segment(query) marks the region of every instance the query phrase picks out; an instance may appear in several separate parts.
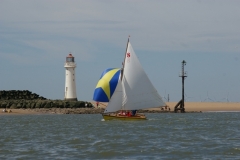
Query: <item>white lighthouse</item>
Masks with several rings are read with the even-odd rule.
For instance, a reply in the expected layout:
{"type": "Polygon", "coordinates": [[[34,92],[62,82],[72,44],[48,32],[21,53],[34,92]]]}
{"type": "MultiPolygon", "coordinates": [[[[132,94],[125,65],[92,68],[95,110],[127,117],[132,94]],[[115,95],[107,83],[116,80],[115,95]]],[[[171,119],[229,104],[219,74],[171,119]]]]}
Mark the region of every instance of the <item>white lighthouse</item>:
{"type": "Polygon", "coordinates": [[[65,95],[64,99],[66,100],[77,101],[76,89],[76,85],[75,72],[76,65],[74,61],[74,58],[70,52],[69,54],[66,58],[66,61],[64,66],[66,70],[65,87],[65,95]]]}

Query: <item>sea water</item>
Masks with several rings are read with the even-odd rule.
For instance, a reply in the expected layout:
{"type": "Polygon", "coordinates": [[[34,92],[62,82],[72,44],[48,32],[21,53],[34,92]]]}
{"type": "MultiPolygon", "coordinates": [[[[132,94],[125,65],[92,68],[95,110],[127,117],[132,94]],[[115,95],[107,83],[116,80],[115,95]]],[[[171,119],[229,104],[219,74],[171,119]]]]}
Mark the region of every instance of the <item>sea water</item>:
{"type": "Polygon", "coordinates": [[[61,115],[16,115],[0,116],[0,159],[50,159],[122,159],[215,159],[240,159],[240,112],[225,112],[217,113],[213,112],[211,113],[188,113],[180,114],[170,113],[146,114],[149,120],[141,121],[121,121],[117,120],[107,121],[103,121],[100,114],[61,115]]]}

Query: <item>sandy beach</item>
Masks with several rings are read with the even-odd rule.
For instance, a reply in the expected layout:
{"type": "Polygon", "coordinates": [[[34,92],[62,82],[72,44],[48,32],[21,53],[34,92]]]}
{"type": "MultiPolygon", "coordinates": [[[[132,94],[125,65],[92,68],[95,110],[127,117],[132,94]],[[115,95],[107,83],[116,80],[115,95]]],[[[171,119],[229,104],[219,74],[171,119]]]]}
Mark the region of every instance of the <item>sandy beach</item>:
{"type": "Polygon", "coordinates": [[[3,112],[4,108],[1,108],[0,115],[22,115],[26,114],[24,115],[29,114],[40,114],[34,110],[30,109],[7,109],[8,111],[11,110],[11,112],[10,113],[6,112],[3,112]]]}
{"type": "MultiPolygon", "coordinates": [[[[225,102],[185,102],[185,111],[188,112],[200,112],[200,111],[204,112],[208,112],[215,111],[215,112],[219,111],[240,111],[240,102],[233,103],[229,102],[223,103],[225,102]]],[[[166,104],[173,112],[174,108],[178,102],[166,102],[166,104]]],[[[105,108],[106,104],[107,103],[103,103],[99,105],[101,106],[99,107],[105,108]]],[[[148,110],[161,110],[161,108],[152,108],[148,110]]],[[[95,105],[97,104],[92,103],[95,105]]]]}
{"type": "MultiPolygon", "coordinates": [[[[216,111],[214,112],[221,111],[240,111],[240,102],[233,103],[227,102],[226,103],[220,102],[185,102],[185,110],[190,112],[193,111],[198,111],[207,112],[216,111]]],[[[171,109],[175,109],[174,108],[177,103],[178,102],[168,102],[166,103],[171,109]]]]}
{"type": "MultiPolygon", "coordinates": [[[[11,113],[4,113],[1,111],[5,108],[1,108],[0,116],[1,115],[21,115],[32,114],[30,115],[39,114],[97,114],[103,112],[104,109],[106,105],[106,103],[99,103],[101,104],[97,107],[99,108],[79,108],[74,109],[68,108],[51,108],[47,109],[43,108],[39,109],[11,109],[11,113]]],[[[219,102],[185,102],[185,108],[186,112],[240,112],[240,103],[235,103],[225,102],[227,103],[219,102]]],[[[175,106],[178,102],[166,102],[167,106],[173,111],[175,106]]],[[[147,109],[151,111],[156,111],[160,112],[161,108],[157,107],[159,108],[155,108],[147,109]]],[[[93,105],[96,107],[96,105],[93,101],[93,105]]]]}

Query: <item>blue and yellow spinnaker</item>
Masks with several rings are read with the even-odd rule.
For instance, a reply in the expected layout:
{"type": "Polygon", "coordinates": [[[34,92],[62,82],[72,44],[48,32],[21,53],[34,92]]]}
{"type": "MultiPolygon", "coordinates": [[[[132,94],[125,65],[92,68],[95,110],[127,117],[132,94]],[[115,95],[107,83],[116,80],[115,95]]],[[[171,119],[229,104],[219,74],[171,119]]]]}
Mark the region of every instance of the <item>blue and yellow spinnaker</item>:
{"type": "Polygon", "coordinates": [[[119,80],[120,72],[121,74],[121,69],[119,68],[110,68],[108,69],[104,70],[100,78],[94,91],[93,100],[101,102],[109,102],[110,99],[115,90],[119,80]]]}

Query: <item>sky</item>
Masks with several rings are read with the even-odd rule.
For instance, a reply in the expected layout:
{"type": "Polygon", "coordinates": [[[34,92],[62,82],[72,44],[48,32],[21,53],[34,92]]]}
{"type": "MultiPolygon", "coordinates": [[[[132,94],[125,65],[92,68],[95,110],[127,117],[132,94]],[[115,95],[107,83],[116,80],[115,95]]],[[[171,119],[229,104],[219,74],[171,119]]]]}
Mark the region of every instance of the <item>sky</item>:
{"type": "Polygon", "coordinates": [[[92,101],[93,93],[102,72],[108,68],[121,68],[124,56],[128,37],[130,35],[130,41],[146,73],[158,92],[165,101],[169,94],[170,101],[176,102],[181,99],[182,80],[179,76],[183,59],[187,62],[184,69],[189,74],[185,81],[185,100],[196,102],[240,102],[240,15],[240,1],[236,0],[125,0],[118,1],[114,0],[43,0],[39,1],[27,0],[0,0],[0,7],[0,86],[0,90],[27,90],[49,99],[64,99],[65,77],[65,70],[64,65],[66,56],[71,52],[75,58],[77,66],[76,73],[77,99],[83,101],[92,101]]]}

